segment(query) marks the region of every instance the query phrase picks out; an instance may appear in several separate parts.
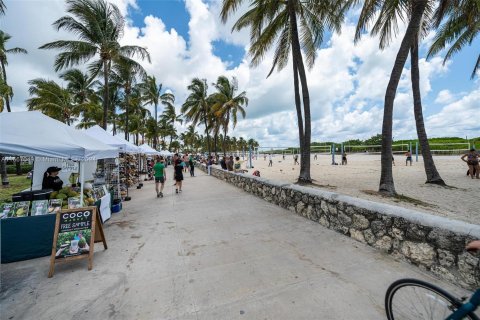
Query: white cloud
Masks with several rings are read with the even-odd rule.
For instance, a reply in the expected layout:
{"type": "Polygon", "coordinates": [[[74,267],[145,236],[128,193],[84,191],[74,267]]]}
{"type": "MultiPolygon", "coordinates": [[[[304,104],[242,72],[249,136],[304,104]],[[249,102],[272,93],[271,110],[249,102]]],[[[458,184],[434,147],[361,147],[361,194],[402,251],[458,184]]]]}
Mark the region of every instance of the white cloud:
{"type": "MultiPolygon", "coordinates": [[[[188,94],[186,87],[193,77],[206,78],[210,84],[220,75],[234,76],[238,78],[240,90],[246,90],[250,101],[247,111],[247,119],[239,121],[237,128],[231,134],[259,140],[262,145],[277,146],[298,145],[298,130],[293,91],[292,65],[266,79],[271,67],[272,53],[267,53],[263,62],[255,69],[249,69],[249,61],[246,56],[238,66],[231,68],[226,56],[224,61],[213,53],[213,42],[219,40],[241,46],[248,52],[249,30],[231,34],[232,23],[241,15],[241,9],[224,25],[219,21],[220,1],[204,2],[200,0],[186,0],[185,5],[190,16],[189,27],[189,39],[185,39],[173,29],[167,29],[161,18],[150,15],[145,16],[142,26],[133,26],[129,19],[121,44],[134,44],[147,47],[152,57],[152,63],[142,62],[148,72],[176,95],[177,111],[188,94]]],[[[307,74],[311,100],[312,118],[312,137],[314,141],[329,140],[338,141],[355,138],[367,138],[381,131],[384,95],[401,38],[394,39],[389,47],[382,51],[378,50],[378,39],[365,36],[355,47],[353,40],[355,26],[348,21],[343,27],[341,35],[333,35],[325,48],[319,50],[315,66],[307,74]]],[[[53,69],[53,62],[56,52],[36,49],[42,44],[58,39],[71,38],[71,35],[53,30],[51,23],[65,14],[64,2],[60,0],[45,1],[7,1],[7,15],[2,22],[2,28],[13,36],[10,46],[26,47],[29,51],[29,56],[9,57],[10,64],[8,68],[9,80],[15,91],[14,110],[24,110],[24,102],[28,97],[28,80],[38,77],[58,79],[53,69]]],[[[427,118],[427,129],[431,135],[464,135],[464,128],[478,128],[471,117],[476,101],[480,101],[478,90],[461,94],[444,90],[437,95],[435,102],[445,106],[440,112],[427,118]],[[444,132],[442,126],[449,127],[444,132]]],[[[409,67],[408,63],[400,81],[394,109],[394,137],[414,137],[415,131],[409,67]]],[[[433,80],[447,75],[449,64],[443,67],[441,57],[435,57],[428,61],[421,57],[420,64],[422,98],[426,97],[436,90],[432,87],[433,80]]],[[[115,0],[124,14],[130,10],[142,10],[135,0],[115,0]]]]}
{"type": "Polygon", "coordinates": [[[452,101],[454,98],[452,94],[449,90],[441,90],[438,94],[436,100],[435,98],[435,103],[440,104],[444,104],[452,102],[452,101]]]}

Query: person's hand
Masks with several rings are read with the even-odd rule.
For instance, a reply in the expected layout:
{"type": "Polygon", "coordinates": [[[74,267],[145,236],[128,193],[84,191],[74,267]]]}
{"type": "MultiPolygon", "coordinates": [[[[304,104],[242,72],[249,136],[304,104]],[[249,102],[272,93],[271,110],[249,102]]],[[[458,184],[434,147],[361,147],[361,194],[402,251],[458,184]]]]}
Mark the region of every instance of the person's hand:
{"type": "Polygon", "coordinates": [[[466,250],[469,251],[475,251],[480,250],[480,240],[475,240],[477,241],[473,241],[468,244],[467,243],[466,250]]]}

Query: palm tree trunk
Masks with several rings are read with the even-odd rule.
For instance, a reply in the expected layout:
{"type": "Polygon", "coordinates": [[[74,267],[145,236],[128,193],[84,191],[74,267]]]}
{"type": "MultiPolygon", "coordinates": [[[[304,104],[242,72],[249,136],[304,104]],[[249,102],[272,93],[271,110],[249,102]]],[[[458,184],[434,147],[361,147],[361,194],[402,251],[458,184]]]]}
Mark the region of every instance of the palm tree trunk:
{"type": "Polygon", "coordinates": [[[393,178],[392,165],[392,140],[393,118],[393,106],[398,85],[405,63],[408,57],[409,51],[415,36],[418,33],[420,24],[426,5],[426,0],[416,0],[413,4],[412,16],[397,54],[385,95],[384,110],[384,114],[382,128],[382,141],[381,164],[381,175],[379,187],[379,192],[392,196],[396,194],[393,178]]]}
{"type": "Polygon", "coordinates": [[[22,157],[18,156],[16,158],[15,156],[16,171],[16,175],[20,175],[22,174],[21,169],[21,158],[22,157]]]}
{"type": "Polygon", "coordinates": [[[6,160],[4,155],[0,155],[0,168],[2,184],[3,187],[8,187],[9,185],[9,181],[7,171],[7,165],[6,160]]]}
{"type": "Polygon", "coordinates": [[[412,87],[414,102],[414,111],[417,133],[423,159],[425,171],[427,178],[426,183],[431,183],[445,186],[446,185],[437,170],[430,150],[428,139],[424,124],[422,106],[420,87],[420,75],[418,61],[419,61],[418,50],[418,35],[416,35],[410,50],[411,56],[411,75],[412,87]]]}
{"type": "Polygon", "coordinates": [[[301,158],[300,165],[300,174],[298,180],[301,183],[311,183],[310,168],[310,152],[311,130],[310,102],[306,75],[302,57],[298,33],[296,14],[293,2],[288,0],[288,4],[291,30],[292,44],[292,58],[294,66],[294,75],[295,99],[297,110],[297,116],[299,124],[301,158]],[[299,90],[298,77],[300,77],[301,87],[302,87],[303,109],[304,120],[303,118],[300,100],[300,95],[299,90]]]}
{"type": "Polygon", "coordinates": [[[157,149],[157,145],[158,133],[157,134],[158,118],[157,111],[158,107],[156,103],[155,106],[155,126],[154,131],[153,148],[156,149],[157,149]]]}
{"type": "MultiPolygon", "coordinates": [[[[1,65],[2,69],[3,77],[5,85],[7,85],[7,80],[6,71],[5,67],[4,62],[3,60],[0,60],[1,61],[1,65]]],[[[7,94],[5,97],[6,106],[7,110],[7,112],[11,112],[10,103],[10,98],[7,94]]],[[[8,182],[8,179],[7,180],[8,182]]]]}
{"type": "Polygon", "coordinates": [[[107,60],[103,60],[104,67],[104,89],[103,110],[103,121],[102,126],[105,131],[107,128],[108,106],[109,96],[108,73],[108,67],[107,60]]]}
{"type": "Polygon", "coordinates": [[[125,95],[125,105],[126,103],[125,111],[126,109],[125,113],[126,117],[125,118],[125,138],[128,142],[129,130],[129,96],[127,92],[125,95]]]}
{"type": "Polygon", "coordinates": [[[211,154],[210,141],[210,137],[208,128],[207,117],[207,113],[204,107],[204,121],[205,127],[207,138],[207,144],[208,154],[209,158],[211,154]]]}

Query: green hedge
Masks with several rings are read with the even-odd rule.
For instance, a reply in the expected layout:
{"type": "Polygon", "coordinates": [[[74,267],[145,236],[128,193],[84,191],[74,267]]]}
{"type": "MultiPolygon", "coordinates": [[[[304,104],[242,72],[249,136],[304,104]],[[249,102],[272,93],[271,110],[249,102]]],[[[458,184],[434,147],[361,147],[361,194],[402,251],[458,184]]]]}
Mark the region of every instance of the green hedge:
{"type": "MultiPolygon", "coordinates": [[[[29,164],[21,164],[21,174],[25,174],[32,170],[33,170],[33,165],[29,164]]],[[[10,174],[16,174],[16,166],[15,164],[13,165],[7,165],[7,173],[10,174]]]]}

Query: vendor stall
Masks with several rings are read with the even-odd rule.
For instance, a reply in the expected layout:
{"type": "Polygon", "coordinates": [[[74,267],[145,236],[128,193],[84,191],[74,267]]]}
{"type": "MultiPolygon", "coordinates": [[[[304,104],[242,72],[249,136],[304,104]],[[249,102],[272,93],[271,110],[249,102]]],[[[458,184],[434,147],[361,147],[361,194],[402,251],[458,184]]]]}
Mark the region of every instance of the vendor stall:
{"type": "MultiPolygon", "coordinates": [[[[46,200],[47,191],[28,194],[21,195],[25,200],[4,206],[4,210],[0,212],[2,216],[13,218],[0,220],[1,226],[2,262],[8,262],[43,256],[51,250],[52,244],[51,239],[55,219],[47,218],[49,212],[56,213],[62,206],[62,201],[68,200],[68,207],[81,207],[93,200],[84,196],[85,174],[85,162],[93,163],[99,159],[114,158],[118,157],[118,148],[111,147],[67,125],[35,111],[24,112],[0,113],[0,154],[24,156],[34,156],[37,162],[46,161],[53,163],[73,162],[80,170],[79,174],[80,188],[71,187],[58,189],[55,204],[46,200]],[[35,228],[34,233],[42,233],[45,237],[37,237],[35,241],[36,249],[32,249],[32,238],[22,236],[31,228],[35,228]],[[26,126],[19,126],[19,124],[29,124],[26,126]]],[[[49,171],[61,171],[61,167],[52,165],[49,171]]],[[[106,220],[110,212],[102,214],[102,220],[106,220]]]]}

